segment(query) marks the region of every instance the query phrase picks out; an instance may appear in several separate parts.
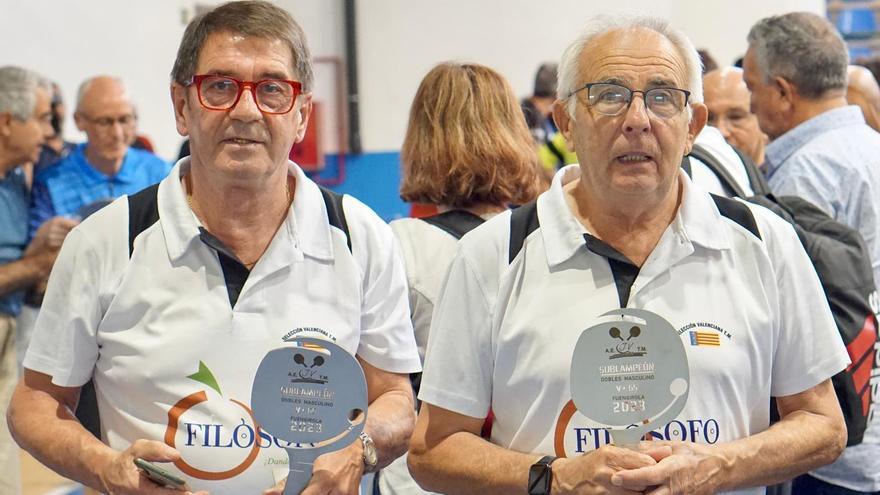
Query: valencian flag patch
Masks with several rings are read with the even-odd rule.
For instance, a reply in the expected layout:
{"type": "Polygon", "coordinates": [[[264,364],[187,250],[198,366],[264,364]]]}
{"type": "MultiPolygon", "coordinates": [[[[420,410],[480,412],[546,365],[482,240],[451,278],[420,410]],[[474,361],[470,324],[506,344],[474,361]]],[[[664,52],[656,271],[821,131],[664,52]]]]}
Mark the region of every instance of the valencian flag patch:
{"type": "Polygon", "coordinates": [[[690,341],[692,346],[720,346],[720,338],[719,333],[711,332],[690,331],[690,341]]]}

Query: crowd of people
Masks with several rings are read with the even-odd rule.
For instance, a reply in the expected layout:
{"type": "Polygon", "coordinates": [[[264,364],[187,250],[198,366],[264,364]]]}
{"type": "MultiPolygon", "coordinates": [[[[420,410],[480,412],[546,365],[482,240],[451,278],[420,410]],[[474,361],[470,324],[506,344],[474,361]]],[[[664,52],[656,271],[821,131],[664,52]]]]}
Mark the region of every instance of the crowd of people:
{"type": "Polygon", "coordinates": [[[502,74],[479,63],[441,62],[425,76],[416,92],[401,153],[401,198],[433,207],[435,214],[386,223],[356,198],[322,188],[288,158],[291,147],[303,139],[313,108],[314,77],[307,37],[290,13],[264,0],[227,2],[194,18],[186,28],[174,62],[170,92],[177,131],[188,140],[189,155],[171,166],[145,149],[136,132],[137,113],[123,81],[106,75],[88,79],[78,91],[73,119],[88,139],[80,145],[62,140],[63,102],[50,81],[26,68],[0,67],[0,406],[9,426],[0,428],[0,494],[19,494],[19,446],[59,474],[105,494],[169,493],[134,460],[150,461],[184,480],[186,493],[284,493],[292,446],[259,427],[249,402],[256,368],[267,353],[300,337],[328,338],[357,358],[366,380],[369,405],[363,433],[351,444],[316,458],[305,494],[359,494],[363,474],[375,473],[374,494],[686,494],[731,493],[880,494],[880,359],[877,318],[880,302],[873,281],[859,293],[872,306],[854,340],[844,335],[804,225],[744,198],[798,197],[819,212],[821,221],[853,230],[869,279],[880,280],[880,88],[869,69],[850,65],[845,43],[826,18],[799,12],[759,19],[750,30],[741,67],[717,67],[664,19],[598,15],[553,63],[539,67],[533,95],[519,102],[502,74]],[[688,398],[674,421],[652,426],[639,445],[622,445],[574,402],[573,351],[584,331],[623,308],[649,312],[675,329],[687,356],[688,398]],[[33,331],[17,330],[16,318],[26,305],[40,308],[33,331]],[[836,382],[841,376],[855,384],[855,411],[836,382]]]}

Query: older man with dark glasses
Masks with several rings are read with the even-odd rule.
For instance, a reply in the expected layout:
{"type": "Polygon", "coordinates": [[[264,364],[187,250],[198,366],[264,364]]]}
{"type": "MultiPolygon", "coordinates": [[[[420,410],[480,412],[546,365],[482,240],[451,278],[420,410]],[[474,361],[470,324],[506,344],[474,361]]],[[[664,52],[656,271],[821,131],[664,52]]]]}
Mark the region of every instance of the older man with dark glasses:
{"type": "Polygon", "coordinates": [[[69,236],[53,274],[9,418],[17,441],[48,467],[105,493],[150,494],[169,493],[133,462],[137,458],[153,463],[192,489],[214,494],[281,493],[288,470],[287,442],[262,428],[253,417],[250,391],[258,365],[267,353],[297,336],[330,339],[358,358],[366,378],[370,406],[363,434],[341,450],[316,458],[306,494],[357,494],[362,473],[381,469],[404,451],[414,424],[414,405],[408,376],[421,368],[409,316],[404,270],[389,227],[359,201],[317,187],[288,156],[291,147],[304,137],[311,109],[312,64],[304,33],[287,12],[263,0],[227,3],[193,20],[185,31],[172,74],[171,94],[178,132],[191,140],[192,157],[182,159],[159,185],[112,204],[91,217],[69,236]],[[102,439],[93,438],[71,415],[84,383],[94,379],[102,439]]]}

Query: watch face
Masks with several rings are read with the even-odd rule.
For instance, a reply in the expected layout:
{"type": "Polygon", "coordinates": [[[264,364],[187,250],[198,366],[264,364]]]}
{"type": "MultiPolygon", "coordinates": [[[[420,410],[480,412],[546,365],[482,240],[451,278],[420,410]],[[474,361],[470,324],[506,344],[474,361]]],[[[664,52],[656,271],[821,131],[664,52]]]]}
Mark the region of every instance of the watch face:
{"type": "Polygon", "coordinates": [[[530,467],[528,487],[528,491],[529,495],[549,495],[552,481],[552,472],[549,464],[539,462],[530,467]]]}

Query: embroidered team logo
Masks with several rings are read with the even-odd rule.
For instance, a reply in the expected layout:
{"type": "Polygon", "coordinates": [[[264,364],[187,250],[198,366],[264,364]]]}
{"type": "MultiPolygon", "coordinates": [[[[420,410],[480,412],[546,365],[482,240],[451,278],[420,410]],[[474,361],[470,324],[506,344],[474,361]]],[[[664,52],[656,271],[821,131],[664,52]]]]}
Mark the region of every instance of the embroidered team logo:
{"type": "Polygon", "coordinates": [[[721,347],[723,342],[733,340],[731,335],[728,331],[713,323],[701,322],[687,324],[678,330],[679,335],[686,334],[687,340],[692,347],[699,347],[714,348],[721,347]]]}

